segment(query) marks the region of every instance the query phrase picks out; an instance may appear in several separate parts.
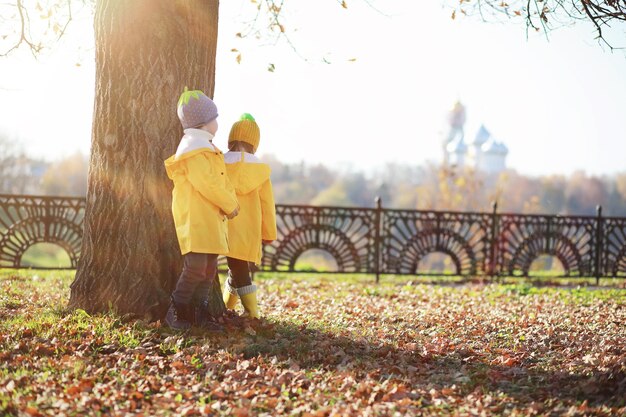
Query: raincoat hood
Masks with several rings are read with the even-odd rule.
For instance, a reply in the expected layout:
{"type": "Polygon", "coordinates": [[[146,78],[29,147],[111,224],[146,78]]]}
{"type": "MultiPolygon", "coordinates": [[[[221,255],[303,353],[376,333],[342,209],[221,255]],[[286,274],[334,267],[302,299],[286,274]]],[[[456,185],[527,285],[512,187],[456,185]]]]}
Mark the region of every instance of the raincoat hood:
{"type": "Polygon", "coordinates": [[[257,157],[252,154],[239,152],[229,152],[224,155],[229,179],[238,195],[245,195],[261,187],[264,183],[270,179],[271,170],[269,165],[261,162],[257,157]]]}
{"type": "Polygon", "coordinates": [[[180,157],[185,154],[201,148],[209,148],[209,150],[214,150],[216,149],[212,142],[214,135],[207,131],[193,128],[184,129],[185,134],[181,140],[177,149],[175,156],[180,157]]]}
{"type": "Polygon", "coordinates": [[[184,130],[185,134],[181,140],[175,154],[165,160],[165,166],[168,177],[173,181],[177,175],[177,168],[182,165],[185,160],[205,151],[212,152],[220,152],[211,142],[214,136],[210,133],[203,130],[190,128],[184,130]]]}

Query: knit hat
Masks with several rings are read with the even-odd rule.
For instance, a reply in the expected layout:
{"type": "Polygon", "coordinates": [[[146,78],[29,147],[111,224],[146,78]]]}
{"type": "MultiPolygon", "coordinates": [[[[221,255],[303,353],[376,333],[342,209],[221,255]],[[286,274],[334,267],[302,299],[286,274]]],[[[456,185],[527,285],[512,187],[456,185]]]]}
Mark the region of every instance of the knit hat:
{"type": "Polygon", "coordinates": [[[215,103],[200,90],[195,90],[189,91],[186,86],[184,91],[180,96],[177,107],[177,113],[183,127],[183,129],[200,127],[210,122],[218,117],[218,112],[215,103]]]}
{"type": "Polygon", "coordinates": [[[257,151],[260,139],[260,130],[253,116],[248,113],[244,113],[241,117],[240,120],[234,123],[230,131],[228,143],[230,147],[231,142],[236,141],[244,142],[250,144],[253,148],[253,153],[257,151]]]}

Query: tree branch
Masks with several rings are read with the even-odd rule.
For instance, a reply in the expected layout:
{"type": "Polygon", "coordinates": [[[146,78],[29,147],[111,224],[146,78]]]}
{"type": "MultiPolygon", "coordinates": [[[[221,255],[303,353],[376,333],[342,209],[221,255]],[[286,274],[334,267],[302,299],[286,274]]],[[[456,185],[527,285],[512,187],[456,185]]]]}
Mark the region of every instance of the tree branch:
{"type": "MultiPolygon", "coordinates": [[[[560,26],[577,21],[591,21],[598,35],[595,39],[613,49],[618,49],[609,44],[603,27],[626,22],[626,0],[532,0],[512,0],[508,2],[501,0],[478,0],[472,4],[467,0],[460,0],[463,10],[473,10],[478,13],[483,21],[487,21],[489,16],[485,14],[484,6],[490,8],[494,17],[500,14],[510,18],[515,17],[509,12],[512,8],[517,16],[523,16],[528,36],[528,29],[538,30],[542,28],[546,34],[560,26]],[[537,23],[536,19],[540,19],[541,25],[537,23]]],[[[459,0],[444,0],[455,3],[459,0]]]]}
{"type": "MultiPolygon", "coordinates": [[[[0,57],[5,57],[25,44],[35,58],[39,55],[44,48],[46,43],[42,41],[35,42],[31,33],[31,20],[28,9],[23,0],[15,0],[15,3],[4,3],[3,6],[14,7],[17,11],[17,18],[14,17],[9,19],[3,18],[3,20],[12,22],[16,21],[18,29],[16,34],[18,39],[5,51],[0,53],[0,57]]],[[[65,34],[70,24],[73,19],[72,2],[77,0],[61,0],[49,8],[49,17],[53,16],[52,10],[60,7],[61,1],[66,9],[65,15],[54,21],[53,29],[56,35],[56,41],[60,40],[65,34]]],[[[49,29],[52,24],[48,24],[49,29]]]]}

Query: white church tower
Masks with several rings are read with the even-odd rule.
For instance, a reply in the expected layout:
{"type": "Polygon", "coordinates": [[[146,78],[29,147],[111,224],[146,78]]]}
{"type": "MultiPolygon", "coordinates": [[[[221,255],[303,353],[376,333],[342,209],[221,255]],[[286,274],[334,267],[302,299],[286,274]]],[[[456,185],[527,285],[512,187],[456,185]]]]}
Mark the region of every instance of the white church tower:
{"type": "Polygon", "coordinates": [[[506,157],[508,153],[508,148],[502,143],[496,141],[491,135],[488,140],[483,143],[481,147],[481,162],[479,169],[488,173],[498,173],[504,171],[506,168],[506,157]]]}
{"type": "Polygon", "coordinates": [[[471,142],[466,143],[465,134],[466,109],[460,102],[456,102],[454,106],[448,113],[447,121],[448,123],[447,130],[443,138],[443,162],[445,166],[467,167],[490,174],[496,174],[506,170],[506,159],[508,152],[508,148],[502,143],[496,140],[484,125],[481,125],[471,142]]]}
{"type": "Polygon", "coordinates": [[[468,153],[468,165],[477,170],[482,166],[482,145],[487,142],[491,134],[485,127],[482,123],[479,129],[469,146],[468,153]]]}
{"type": "Polygon", "coordinates": [[[457,101],[447,115],[447,129],[444,135],[442,143],[444,159],[444,165],[456,165],[458,166],[463,164],[466,148],[464,141],[464,127],[466,119],[466,112],[465,108],[461,102],[457,101]]]}

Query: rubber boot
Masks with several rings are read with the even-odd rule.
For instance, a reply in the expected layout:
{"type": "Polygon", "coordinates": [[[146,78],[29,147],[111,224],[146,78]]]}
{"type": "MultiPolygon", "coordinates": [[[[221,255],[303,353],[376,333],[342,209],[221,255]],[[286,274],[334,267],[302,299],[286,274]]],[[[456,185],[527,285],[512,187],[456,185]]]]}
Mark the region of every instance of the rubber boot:
{"type": "Polygon", "coordinates": [[[180,304],[176,303],[172,296],[170,305],[168,310],[166,314],[165,321],[167,325],[171,328],[175,330],[188,330],[191,326],[191,321],[190,306],[187,304],[180,304]]]}
{"type": "MultiPolygon", "coordinates": [[[[231,286],[230,279],[226,280],[223,292],[223,299],[227,309],[234,310],[237,304],[238,296],[237,289],[231,286]]],[[[230,278],[230,273],[229,276],[230,278]]]]}
{"type": "Polygon", "coordinates": [[[259,318],[257,298],[256,296],[257,288],[255,284],[247,286],[236,289],[238,294],[245,311],[244,315],[253,318],[259,318]]]}

